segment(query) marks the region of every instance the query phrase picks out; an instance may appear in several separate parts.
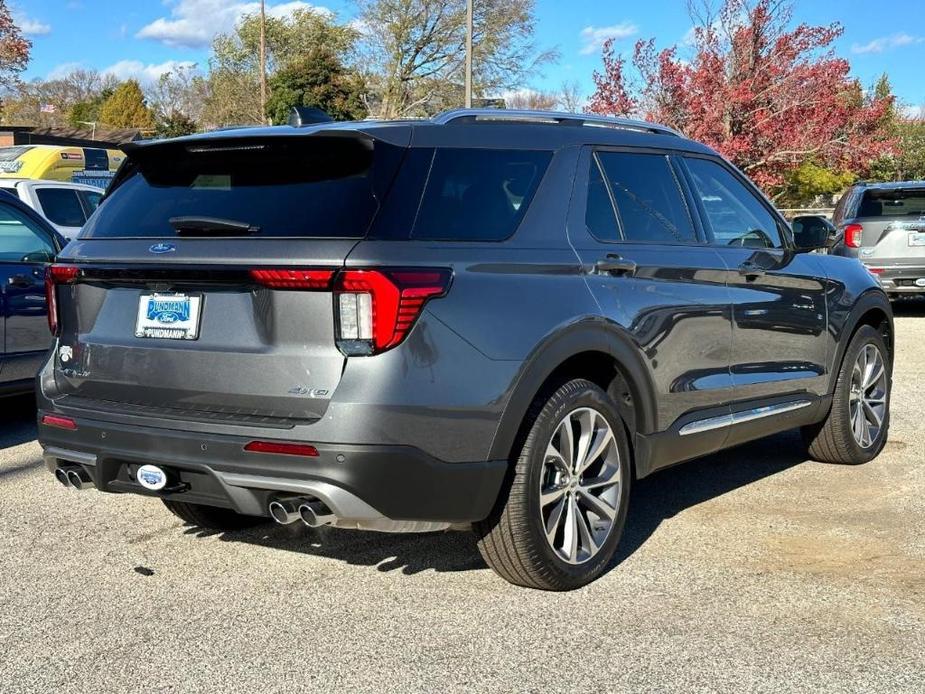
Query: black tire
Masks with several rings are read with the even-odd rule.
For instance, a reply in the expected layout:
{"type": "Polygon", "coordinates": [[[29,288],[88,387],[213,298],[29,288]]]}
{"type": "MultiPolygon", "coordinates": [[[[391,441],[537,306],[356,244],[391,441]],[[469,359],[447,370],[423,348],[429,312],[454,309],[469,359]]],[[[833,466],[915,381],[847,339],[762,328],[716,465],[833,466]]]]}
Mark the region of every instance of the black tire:
{"type": "Polygon", "coordinates": [[[243,515],[229,509],[162,499],[168,510],[188,525],[210,530],[227,531],[241,530],[267,523],[268,519],[262,517],[243,515]]]}
{"type": "MultiPolygon", "coordinates": [[[[512,464],[512,475],[493,512],[487,519],[475,525],[480,553],[488,565],[503,578],[513,584],[537,589],[562,591],[578,588],[598,578],[608,567],[616,551],[625,523],[631,480],[630,448],[623,421],[614,402],[600,387],[586,380],[576,379],[563,385],[550,396],[538,398],[529,411],[525,424],[526,437],[512,464]],[[578,408],[591,408],[605,419],[611,430],[619,459],[620,484],[614,496],[620,501],[609,533],[597,552],[583,563],[569,563],[558,556],[546,537],[539,495],[546,464],[546,448],[563,419],[578,408]]],[[[591,525],[586,510],[582,517],[591,525]]]]}
{"type": "Polygon", "coordinates": [[[882,335],[871,326],[865,325],[859,328],[852,338],[845,352],[837,378],[831,408],[825,420],[815,425],[803,427],[802,434],[811,458],[820,462],[856,465],[868,462],[879,454],[887,441],[890,419],[890,405],[892,366],[889,353],[882,335]],[[850,408],[852,371],[860,353],[868,345],[876,346],[883,358],[886,375],[885,411],[880,432],[868,447],[861,447],[852,432],[850,408]]]}

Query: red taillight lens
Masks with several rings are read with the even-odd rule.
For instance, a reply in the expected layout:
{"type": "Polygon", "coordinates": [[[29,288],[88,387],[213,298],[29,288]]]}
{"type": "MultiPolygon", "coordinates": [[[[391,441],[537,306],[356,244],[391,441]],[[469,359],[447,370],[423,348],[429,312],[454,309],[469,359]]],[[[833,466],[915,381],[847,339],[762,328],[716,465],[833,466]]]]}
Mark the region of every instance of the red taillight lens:
{"type": "Polygon", "coordinates": [[[323,269],[252,269],[249,274],[253,280],[266,287],[278,289],[321,290],[329,289],[335,270],[323,269]]]}
{"type": "Polygon", "coordinates": [[[244,450],[249,452],[303,456],[308,457],[318,457],[319,453],[315,447],[307,444],[290,443],[271,441],[252,441],[244,446],[244,450]]]}
{"type": "Polygon", "coordinates": [[[347,270],[340,273],[335,280],[335,309],[337,316],[338,345],[342,352],[349,355],[380,353],[397,345],[406,337],[421,312],[427,300],[442,296],[447,292],[451,277],[450,271],[443,269],[383,269],[379,270],[347,270]]]}
{"type": "Polygon", "coordinates": [[[46,414],[41,417],[41,424],[49,426],[69,430],[77,430],[77,425],[73,419],[66,417],[46,414]]]}
{"type": "Polygon", "coordinates": [[[861,245],[863,230],[863,226],[859,224],[848,224],[844,230],[844,235],[845,245],[852,248],[859,248],[861,245]]]}
{"type": "Polygon", "coordinates": [[[52,264],[46,268],[45,279],[45,286],[47,313],[49,329],[53,336],[58,336],[60,327],[58,317],[56,285],[72,283],[77,277],[79,270],[77,266],[52,264]]]}

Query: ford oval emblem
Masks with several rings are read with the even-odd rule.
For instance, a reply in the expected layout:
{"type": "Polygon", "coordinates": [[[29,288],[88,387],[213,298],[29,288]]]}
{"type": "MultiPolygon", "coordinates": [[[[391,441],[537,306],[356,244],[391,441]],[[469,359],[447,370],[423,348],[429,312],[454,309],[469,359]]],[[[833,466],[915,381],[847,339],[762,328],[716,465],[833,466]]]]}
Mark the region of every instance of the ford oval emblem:
{"type": "Polygon", "coordinates": [[[149,252],[156,254],[163,254],[173,252],[176,250],[176,246],[173,244],[161,242],[153,245],[149,247],[149,252]]]}

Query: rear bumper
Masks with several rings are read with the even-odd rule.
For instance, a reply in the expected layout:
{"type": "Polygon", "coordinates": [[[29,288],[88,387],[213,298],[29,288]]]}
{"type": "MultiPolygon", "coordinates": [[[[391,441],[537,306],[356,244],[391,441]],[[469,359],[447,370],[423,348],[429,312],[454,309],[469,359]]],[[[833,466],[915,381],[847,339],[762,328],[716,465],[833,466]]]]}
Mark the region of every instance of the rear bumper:
{"type": "Polygon", "coordinates": [[[889,294],[925,294],[925,264],[918,266],[909,265],[897,266],[888,266],[878,265],[872,261],[864,264],[872,268],[879,268],[877,276],[883,289],[889,294]]]}
{"type": "Polygon", "coordinates": [[[438,460],[413,447],[377,445],[312,444],[319,451],[316,457],[245,452],[244,445],[255,437],[208,434],[120,424],[80,417],[75,431],[42,425],[39,411],[39,440],[44,449],[45,464],[51,472],[60,465],[80,465],[90,474],[97,489],[107,492],[134,493],[179,501],[231,508],[242,514],[266,516],[269,499],[278,494],[308,495],[323,501],[341,518],[360,527],[380,520],[462,523],[480,520],[488,516],[501,488],[507,466],[505,461],[449,463],[438,460]],[[132,474],[135,465],[156,464],[168,471],[173,491],[151,492],[137,483],[132,474]]]}

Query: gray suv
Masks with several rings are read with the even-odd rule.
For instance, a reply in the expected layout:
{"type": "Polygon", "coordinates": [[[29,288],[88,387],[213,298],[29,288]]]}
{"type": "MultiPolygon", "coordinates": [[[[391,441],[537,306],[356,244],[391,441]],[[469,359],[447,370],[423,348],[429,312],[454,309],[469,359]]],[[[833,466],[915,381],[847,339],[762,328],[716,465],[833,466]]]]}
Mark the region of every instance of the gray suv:
{"type": "Polygon", "coordinates": [[[128,156],[97,212],[48,272],[49,321],[56,340],[38,377],[39,435],[48,469],[67,487],[152,496],[190,525],[233,531],[265,520],[395,532],[474,528],[485,562],[512,583],[543,589],[573,589],[601,575],[611,563],[625,523],[632,482],[667,466],[799,426],[813,458],[829,462],[863,463],[880,453],[888,431],[893,341],[891,306],[875,279],[856,260],[809,253],[828,241],[809,224],[796,238],[778,213],[745,177],[711,150],[662,126],[635,121],[563,114],[468,110],[423,121],[346,123],[234,130],[126,146],[128,156]]]}
{"type": "Polygon", "coordinates": [[[878,278],[890,297],[925,295],[925,180],[893,183],[860,183],[851,187],[838,202],[833,217],[838,233],[832,250],[834,254],[860,259],[878,278]]]}

